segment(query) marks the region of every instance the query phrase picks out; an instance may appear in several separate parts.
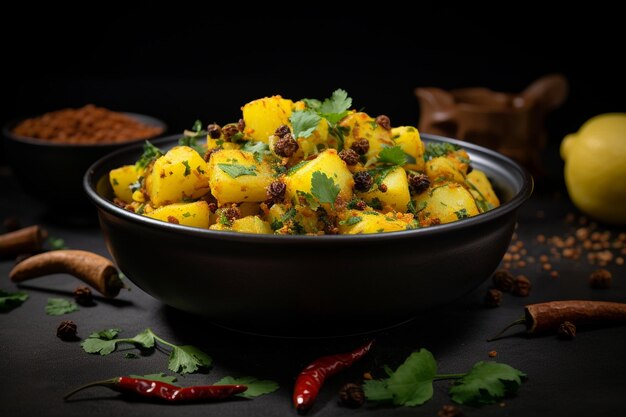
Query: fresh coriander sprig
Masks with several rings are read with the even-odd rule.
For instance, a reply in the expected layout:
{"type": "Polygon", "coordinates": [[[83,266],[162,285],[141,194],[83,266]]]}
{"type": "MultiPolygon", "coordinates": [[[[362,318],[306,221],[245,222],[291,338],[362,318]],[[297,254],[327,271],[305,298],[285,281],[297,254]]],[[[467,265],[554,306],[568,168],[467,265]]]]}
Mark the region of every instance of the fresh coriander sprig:
{"type": "Polygon", "coordinates": [[[279,389],[279,386],[277,382],[270,380],[260,380],[254,377],[248,376],[240,377],[236,378],[227,376],[214,383],[214,385],[246,385],[248,390],[236,395],[245,398],[252,398],[271,393],[279,389]]]}

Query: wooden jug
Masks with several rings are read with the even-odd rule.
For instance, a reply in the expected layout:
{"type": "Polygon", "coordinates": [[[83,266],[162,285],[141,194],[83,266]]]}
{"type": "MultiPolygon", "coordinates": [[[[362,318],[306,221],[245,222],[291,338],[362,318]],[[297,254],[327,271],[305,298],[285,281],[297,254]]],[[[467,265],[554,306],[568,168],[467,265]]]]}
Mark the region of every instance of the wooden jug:
{"type": "Polygon", "coordinates": [[[568,82],[562,74],[551,74],[543,77],[535,81],[520,94],[497,92],[484,88],[464,88],[447,91],[434,87],[416,88],[415,92],[421,107],[419,128],[421,132],[437,134],[463,140],[493,149],[520,162],[536,175],[542,173],[540,152],[545,148],[546,138],[544,127],[544,120],[548,113],[562,105],[568,95],[568,82]]]}

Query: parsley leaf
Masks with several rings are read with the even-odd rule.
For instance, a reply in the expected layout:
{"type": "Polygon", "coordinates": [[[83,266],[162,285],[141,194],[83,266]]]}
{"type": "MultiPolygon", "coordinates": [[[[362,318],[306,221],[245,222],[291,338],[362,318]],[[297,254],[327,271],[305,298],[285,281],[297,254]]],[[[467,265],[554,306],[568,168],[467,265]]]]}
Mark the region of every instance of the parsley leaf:
{"type": "Polygon", "coordinates": [[[392,395],[394,404],[399,405],[413,406],[422,404],[429,400],[433,395],[433,387],[432,382],[436,374],[436,362],[431,352],[425,349],[421,349],[420,351],[412,353],[407,359],[389,378],[387,385],[388,389],[392,395]]]}
{"type": "Polygon", "coordinates": [[[322,118],[315,112],[311,110],[304,110],[302,111],[295,111],[291,113],[290,120],[292,126],[293,134],[294,138],[307,138],[314,132],[322,118]]]}
{"type": "Polygon", "coordinates": [[[237,395],[246,398],[254,398],[262,395],[271,393],[279,389],[279,386],[277,382],[270,380],[260,380],[254,377],[248,376],[236,378],[228,376],[226,376],[215,383],[214,385],[235,385],[239,384],[248,386],[247,390],[237,395]]]}
{"type": "Polygon", "coordinates": [[[452,400],[460,404],[489,404],[494,403],[508,394],[514,393],[518,389],[522,382],[522,378],[526,376],[524,373],[508,365],[494,362],[484,362],[482,361],[475,364],[471,371],[463,377],[450,389],[450,393],[452,400]]]}
{"type": "Polygon", "coordinates": [[[191,166],[190,168],[189,164],[187,160],[182,161],[182,163],[185,167],[185,170],[183,174],[185,177],[189,175],[190,175],[191,171],[191,166]]]}
{"type": "Polygon", "coordinates": [[[339,221],[339,223],[340,225],[344,225],[351,226],[356,224],[362,221],[362,217],[360,216],[353,216],[345,220],[339,221]]]}
{"type": "Polygon", "coordinates": [[[180,386],[174,383],[178,380],[176,376],[169,376],[164,373],[155,373],[157,374],[139,375],[129,375],[129,377],[134,378],[139,378],[154,381],[161,382],[176,386],[180,386]]]}
{"type": "Polygon", "coordinates": [[[176,346],[167,343],[172,349],[169,359],[168,369],[182,374],[195,372],[201,367],[210,367],[212,363],[212,358],[198,348],[191,345],[176,346]]]}
{"type": "Polygon", "coordinates": [[[145,168],[153,161],[164,154],[160,149],[156,147],[146,140],[143,146],[143,153],[137,161],[136,166],[140,168],[145,168]]]}
{"type": "Polygon", "coordinates": [[[253,153],[254,157],[255,157],[256,161],[260,163],[265,155],[269,155],[270,153],[269,147],[266,143],[258,141],[259,142],[251,141],[247,141],[241,148],[242,151],[253,153]]]}
{"type": "Polygon", "coordinates": [[[11,310],[19,306],[29,298],[28,294],[21,292],[10,293],[0,289],[0,312],[6,312],[11,310]]]}
{"type": "Polygon", "coordinates": [[[240,176],[248,175],[252,176],[256,176],[256,166],[252,165],[248,167],[238,164],[232,164],[218,163],[217,166],[223,171],[233,178],[236,178],[240,176]]]}
{"type": "Polygon", "coordinates": [[[348,111],[352,104],[352,99],[348,95],[346,91],[341,89],[337,89],[332,93],[331,97],[325,100],[320,106],[318,112],[332,124],[336,124],[348,114],[347,109],[348,111]]]}
{"type": "Polygon", "coordinates": [[[445,156],[449,153],[453,152],[459,149],[459,146],[453,144],[442,142],[444,143],[437,143],[431,142],[426,144],[424,155],[424,160],[427,161],[431,159],[436,157],[445,156]]]}
{"type": "Polygon", "coordinates": [[[75,311],[79,310],[77,305],[72,301],[64,299],[58,298],[49,298],[46,306],[45,311],[47,315],[56,316],[67,314],[75,311]]]}
{"type": "Polygon", "coordinates": [[[390,164],[395,165],[405,165],[408,161],[407,155],[400,146],[394,146],[392,147],[387,147],[381,150],[378,155],[378,162],[390,164]]]}
{"type": "Polygon", "coordinates": [[[316,171],[312,173],[311,186],[311,194],[321,203],[329,203],[334,206],[334,203],[340,191],[340,187],[336,184],[332,178],[330,178],[324,173],[320,171],[316,171]]]}

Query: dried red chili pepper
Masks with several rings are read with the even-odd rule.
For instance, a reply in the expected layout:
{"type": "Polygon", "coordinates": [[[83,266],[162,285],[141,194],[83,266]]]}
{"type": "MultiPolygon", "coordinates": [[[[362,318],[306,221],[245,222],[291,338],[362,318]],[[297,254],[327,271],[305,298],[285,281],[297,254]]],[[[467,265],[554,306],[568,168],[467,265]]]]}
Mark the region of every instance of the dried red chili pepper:
{"type": "Polygon", "coordinates": [[[93,382],[78,388],[67,394],[64,398],[66,400],[77,392],[90,387],[99,386],[104,386],[119,392],[136,394],[141,397],[148,398],[170,402],[176,402],[199,401],[211,399],[225,399],[247,390],[247,386],[243,385],[218,385],[200,386],[180,387],[163,382],[139,378],[133,378],[124,376],[106,380],[93,382]]]}
{"type": "Polygon", "coordinates": [[[374,342],[372,341],[358,348],[351,352],[324,356],[317,359],[312,362],[300,372],[295,383],[293,398],[293,402],[296,409],[301,414],[306,412],[313,404],[318,394],[321,387],[326,379],[349,367],[355,362],[363,357],[370,349],[374,342]]]}
{"type": "Polygon", "coordinates": [[[557,301],[534,304],[525,306],[525,315],[506,327],[499,333],[487,341],[491,341],[500,337],[510,328],[516,325],[525,325],[527,329],[527,333],[532,334],[542,333],[551,331],[555,332],[563,322],[568,321],[573,323],[578,326],[585,325],[615,323],[626,323],[626,303],[594,301],[570,300],[566,301],[557,301]]]}

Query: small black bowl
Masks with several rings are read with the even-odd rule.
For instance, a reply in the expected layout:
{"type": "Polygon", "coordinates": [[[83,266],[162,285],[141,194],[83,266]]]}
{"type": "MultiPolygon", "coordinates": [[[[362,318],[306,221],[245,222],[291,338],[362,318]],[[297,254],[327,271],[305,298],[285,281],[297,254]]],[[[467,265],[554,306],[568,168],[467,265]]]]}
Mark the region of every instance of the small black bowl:
{"type": "MultiPolygon", "coordinates": [[[[200,229],[163,222],[125,211],[111,203],[107,174],[111,169],[134,162],[142,151],[138,145],[108,155],[91,166],[84,176],[84,189],[99,211],[100,223],[109,251],[123,273],[143,290],[165,303],[181,310],[204,316],[213,323],[248,332],[292,337],[346,335],[378,330],[409,320],[424,311],[456,300],[484,282],[497,267],[507,249],[514,231],[518,209],[532,194],[533,181],[525,169],[510,159],[490,150],[469,143],[423,134],[423,140],[433,142],[448,142],[462,146],[470,154],[474,167],[484,171],[493,181],[504,204],[489,212],[465,220],[415,230],[365,235],[292,236],[244,234],[200,229]]],[[[158,141],[162,149],[175,145],[175,136],[158,141]]]]}
{"type": "MultiPolygon", "coordinates": [[[[107,154],[122,148],[155,137],[119,142],[78,144],[52,142],[40,139],[15,135],[12,130],[21,120],[6,123],[2,130],[7,162],[22,189],[45,206],[48,220],[69,224],[82,224],[97,223],[97,216],[90,201],[86,196],[82,184],[83,175],[90,165],[107,154]]],[[[146,125],[161,127],[163,131],[159,136],[165,133],[167,126],[163,121],[150,116],[132,113],[124,113],[146,125]]]]}

